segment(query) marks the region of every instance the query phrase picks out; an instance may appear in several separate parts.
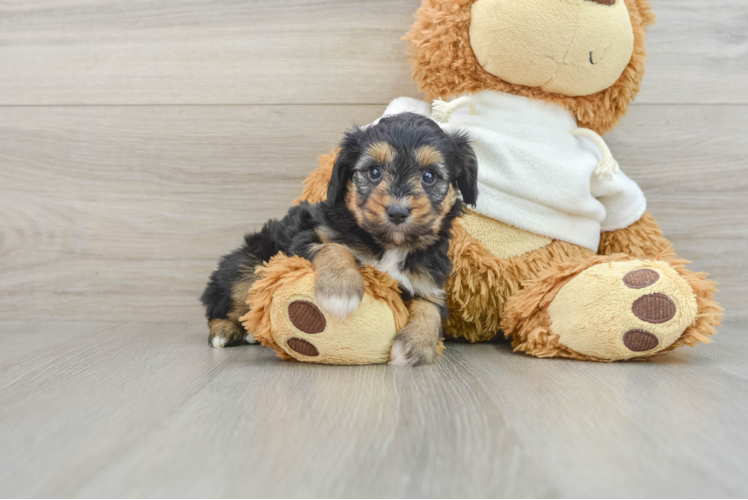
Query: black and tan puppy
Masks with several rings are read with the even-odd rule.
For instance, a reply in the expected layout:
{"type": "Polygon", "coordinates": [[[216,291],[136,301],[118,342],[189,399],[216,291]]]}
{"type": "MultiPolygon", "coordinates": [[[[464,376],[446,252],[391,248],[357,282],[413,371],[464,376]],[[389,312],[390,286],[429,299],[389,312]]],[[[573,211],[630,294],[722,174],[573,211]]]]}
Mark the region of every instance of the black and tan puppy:
{"type": "Polygon", "coordinates": [[[221,259],[218,270],[213,273],[202,297],[210,327],[210,345],[220,347],[252,340],[237,320],[247,312],[247,293],[255,279],[254,268],[279,252],[303,257],[311,261],[316,273],[315,295],[324,310],[342,319],[356,311],[364,293],[364,286],[359,267],[369,264],[397,279],[410,313],[408,323],[396,336],[391,355],[391,364],[415,365],[432,363],[437,353],[442,318],[446,313],[443,288],[451,269],[448,251],[452,221],[462,213],[463,202],[475,205],[477,194],[477,161],[465,135],[445,133],[434,121],[416,114],[404,113],[383,118],[375,125],[347,132],[334,166],[326,201],[317,205],[303,204],[291,209],[282,220],[270,220],[259,232],[247,235],[243,247],[221,259]]]}

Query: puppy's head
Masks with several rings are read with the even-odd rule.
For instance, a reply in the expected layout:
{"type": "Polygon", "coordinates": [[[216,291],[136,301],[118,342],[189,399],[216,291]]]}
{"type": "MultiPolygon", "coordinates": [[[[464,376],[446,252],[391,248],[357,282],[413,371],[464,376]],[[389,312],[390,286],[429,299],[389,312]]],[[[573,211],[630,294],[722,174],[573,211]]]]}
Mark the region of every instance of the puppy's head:
{"type": "Polygon", "coordinates": [[[445,220],[450,221],[462,206],[459,195],[466,204],[474,205],[477,197],[477,160],[466,136],[459,133],[446,133],[430,119],[413,113],[405,113],[386,117],[376,125],[366,128],[357,128],[347,133],[336,161],[328,190],[328,203],[347,206],[359,225],[385,247],[402,246],[414,249],[427,247],[438,239],[445,220]]]}

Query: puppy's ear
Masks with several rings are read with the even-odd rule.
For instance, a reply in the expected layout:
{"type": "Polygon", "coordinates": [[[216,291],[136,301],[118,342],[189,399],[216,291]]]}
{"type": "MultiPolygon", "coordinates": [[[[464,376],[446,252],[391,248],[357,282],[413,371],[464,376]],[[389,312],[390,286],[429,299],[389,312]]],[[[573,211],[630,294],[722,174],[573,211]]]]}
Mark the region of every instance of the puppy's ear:
{"type": "Polygon", "coordinates": [[[477,178],[478,172],[478,165],[477,158],[468,137],[465,133],[452,133],[450,136],[455,146],[455,152],[456,184],[462,195],[463,200],[467,205],[475,206],[478,194],[477,178]]]}
{"type": "Polygon", "coordinates": [[[358,127],[347,132],[340,146],[340,150],[334,164],[331,178],[328,186],[327,199],[328,203],[337,204],[343,202],[346,192],[348,182],[352,175],[353,168],[360,155],[361,149],[361,139],[364,131],[358,127]]]}

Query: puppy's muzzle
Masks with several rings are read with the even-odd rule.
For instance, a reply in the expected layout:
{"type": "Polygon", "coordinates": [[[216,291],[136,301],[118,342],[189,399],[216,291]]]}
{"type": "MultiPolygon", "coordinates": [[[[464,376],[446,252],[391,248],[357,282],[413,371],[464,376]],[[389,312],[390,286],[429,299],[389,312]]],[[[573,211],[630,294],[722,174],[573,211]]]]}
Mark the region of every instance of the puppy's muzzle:
{"type": "Polygon", "coordinates": [[[408,207],[400,205],[391,205],[387,207],[386,212],[389,221],[393,224],[398,225],[403,224],[407,220],[410,215],[411,209],[408,207]]]}

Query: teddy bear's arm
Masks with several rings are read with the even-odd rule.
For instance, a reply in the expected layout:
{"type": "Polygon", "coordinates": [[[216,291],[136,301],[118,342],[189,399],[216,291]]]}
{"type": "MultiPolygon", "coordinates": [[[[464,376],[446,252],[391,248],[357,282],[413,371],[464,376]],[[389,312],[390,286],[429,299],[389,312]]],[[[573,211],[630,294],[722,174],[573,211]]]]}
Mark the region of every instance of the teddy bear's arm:
{"type": "Polygon", "coordinates": [[[673,251],[672,245],[664,236],[662,230],[656,220],[649,212],[645,212],[640,220],[623,229],[601,233],[598,255],[611,255],[617,253],[623,253],[636,258],[644,259],[656,257],[661,254],[673,251]]]}
{"type": "Polygon", "coordinates": [[[318,168],[309,174],[305,180],[301,195],[293,202],[297,205],[302,202],[307,202],[313,204],[319,203],[327,199],[327,190],[332,174],[334,163],[339,151],[338,147],[330,153],[326,155],[320,155],[318,168]]]}

